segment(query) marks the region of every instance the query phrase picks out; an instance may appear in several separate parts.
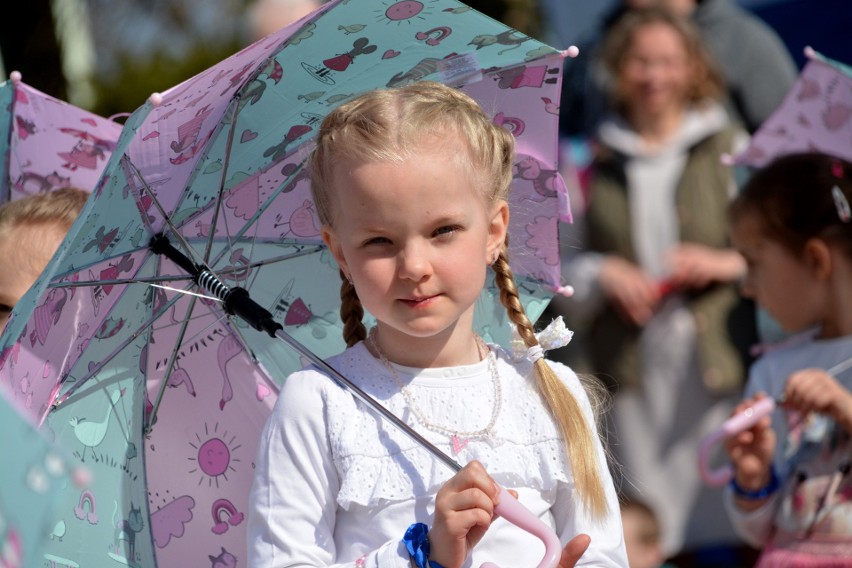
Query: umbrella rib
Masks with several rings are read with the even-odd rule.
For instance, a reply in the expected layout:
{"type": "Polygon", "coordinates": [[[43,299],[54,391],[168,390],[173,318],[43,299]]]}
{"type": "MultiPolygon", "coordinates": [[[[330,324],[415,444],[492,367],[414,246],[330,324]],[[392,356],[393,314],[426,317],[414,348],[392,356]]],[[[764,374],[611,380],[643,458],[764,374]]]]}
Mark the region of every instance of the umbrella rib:
{"type": "MultiPolygon", "coordinates": [[[[252,226],[269,207],[288,186],[290,181],[302,170],[300,169],[291,173],[287,179],[279,185],[275,192],[270,195],[263,204],[259,205],[258,209],[246,222],[240,230],[232,236],[236,239],[240,238],[247,232],[248,227],[252,226]]],[[[215,258],[210,264],[215,265],[226,253],[226,249],[219,252],[215,258]]],[[[274,163],[269,166],[272,167],[274,163]]]]}
{"type": "Polygon", "coordinates": [[[257,261],[236,267],[226,268],[219,271],[218,274],[228,274],[244,270],[248,268],[254,268],[294,259],[304,256],[308,256],[322,251],[324,247],[318,245],[309,249],[305,249],[298,252],[257,261]]]}
{"type": "MultiPolygon", "coordinates": [[[[239,114],[239,104],[241,97],[240,93],[236,93],[229,106],[227,113],[232,115],[230,127],[228,135],[222,171],[217,198],[209,232],[203,255],[204,262],[208,261],[215,235],[222,203],[230,160],[236,126],[237,118],[239,114]]],[[[226,221],[226,236],[228,236],[227,225],[226,221]]],[[[230,238],[227,245],[231,246],[230,238]]]]}
{"type": "MultiPolygon", "coordinates": [[[[254,223],[254,235],[251,240],[249,254],[249,258],[253,258],[257,241],[258,234],[259,228],[259,223],[254,223]]],[[[254,272],[251,278],[252,280],[250,284],[247,280],[245,286],[250,290],[259,277],[261,271],[254,271],[254,272]]]]}
{"type": "MultiPolygon", "coordinates": [[[[216,316],[216,320],[207,325],[196,333],[196,334],[189,338],[190,342],[196,337],[201,335],[214,324],[222,320],[224,316],[216,316]]],[[[183,319],[180,322],[170,323],[159,327],[155,326],[150,327],[155,332],[168,329],[183,323],[183,319]]],[[[188,321],[197,321],[209,317],[208,313],[195,316],[191,316],[188,321]]],[[[218,303],[222,300],[216,299],[218,303]]]]}
{"type": "Polygon", "coordinates": [[[167,366],[157,393],[156,399],[146,421],[144,429],[145,433],[150,433],[152,426],[156,420],[157,413],[160,405],[172,371],[176,362],[179,352],[179,347],[181,346],[193,311],[198,297],[193,295],[190,300],[190,305],[187,314],[182,323],[175,342],[175,348],[171,352],[167,366]]]}
{"type": "Polygon", "coordinates": [[[54,410],[61,405],[81,387],[105,367],[116,356],[131,343],[137,339],[142,332],[152,326],[154,321],[158,319],[182,297],[176,296],[164,304],[158,313],[152,315],[149,319],[144,322],[125,340],[118,345],[112,352],[107,355],[92,369],[91,369],[60,397],[50,405],[54,410]]]}
{"type": "Polygon", "coordinates": [[[125,153],[123,159],[126,163],[134,172],[151,198],[153,203],[162,216],[163,220],[168,226],[173,234],[182,244],[187,252],[194,257],[198,256],[196,252],[185,239],[178,229],[172,222],[170,217],[165,210],[150,186],[144,179],[140,171],[125,153]]]}
{"type": "Polygon", "coordinates": [[[191,280],[193,277],[184,275],[176,276],[164,275],[166,276],[136,278],[107,280],[71,281],[54,282],[47,285],[51,288],[69,288],[114,285],[132,284],[137,283],[154,285],[159,282],[164,282],[186,280],[191,280]]]}
{"type": "Polygon", "coordinates": [[[173,287],[156,284],[149,284],[153,287],[156,287],[161,289],[175,292],[195,298],[201,298],[214,301],[221,302],[219,298],[187,290],[183,290],[173,287]]]}
{"type": "Polygon", "coordinates": [[[249,356],[253,364],[257,364],[259,361],[253,349],[251,349],[249,345],[244,336],[237,326],[233,325],[232,321],[229,319],[225,322],[227,326],[236,337],[246,352],[249,356]]]}

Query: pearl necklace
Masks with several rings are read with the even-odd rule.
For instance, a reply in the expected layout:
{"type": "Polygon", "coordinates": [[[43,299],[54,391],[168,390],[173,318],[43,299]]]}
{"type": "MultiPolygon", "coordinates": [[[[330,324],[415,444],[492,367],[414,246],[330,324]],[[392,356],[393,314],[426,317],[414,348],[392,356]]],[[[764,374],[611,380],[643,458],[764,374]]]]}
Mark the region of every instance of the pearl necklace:
{"type": "Polygon", "coordinates": [[[418,422],[428,429],[450,438],[454,454],[457,454],[467,446],[470,439],[486,439],[491,438],[502,407],[502,389],[496,364],[496,358],[478,334],[475,337],[479,353],[485,350],[494,391],[494,402],[490,419],[486,426],[478,430],[466,431],[455,430],[428,420],[422,411],[416,404],[413,396],[408,386],[403,383],[393,365],[387,358],[375,339],[377,331],[374,326],[370,331],[367,340],[372,349],[389,372],[391,377],[398,387],[407,405],[414,415],[418,422]]]}

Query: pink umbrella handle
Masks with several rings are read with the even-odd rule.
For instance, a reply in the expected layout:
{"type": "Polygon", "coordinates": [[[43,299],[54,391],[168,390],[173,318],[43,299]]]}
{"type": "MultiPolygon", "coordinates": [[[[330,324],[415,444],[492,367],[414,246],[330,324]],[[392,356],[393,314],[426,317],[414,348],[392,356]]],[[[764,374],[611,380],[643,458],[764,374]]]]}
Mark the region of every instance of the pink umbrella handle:
{"type": "Polygon", "coordinates": [[[751,427],[764,417],[772,413],[776,405],[774,400],[770,398],[763,398],[750,407],[726,420],[719,429],[710,434],[702,440],[699,448],[698,457],[699,472],[702,479],[707,485],[715,487],[724,485],[732,479],[734,474],[733,468],[729,465],[722,466],[714,470],[711,469],[709,462],[711,450],[715,444],[751,427]]]}
{"type": "MultiPolygon", "coordinates": [[[[508,521],[542,540],[545,546],[545,556],[536,568],[556,568],[561,556],[561,544],[555,533],[543,522],[526,508],[505,489],[501,487],[500,494],[500,502],[495,509],[495,513],[508,521]]],[[[488,562],[482,564],[479,568],[500,568],[495,564],[488,562]]]]}

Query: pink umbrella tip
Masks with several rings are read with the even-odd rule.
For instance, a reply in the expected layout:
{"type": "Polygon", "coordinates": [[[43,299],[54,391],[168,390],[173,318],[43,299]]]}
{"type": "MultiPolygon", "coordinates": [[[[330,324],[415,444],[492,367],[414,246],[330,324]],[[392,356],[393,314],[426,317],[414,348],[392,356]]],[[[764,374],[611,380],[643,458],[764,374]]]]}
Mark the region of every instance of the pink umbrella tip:
{"type": "Polygon", "coordinates": [[[15,70],[10,73],[10,78],[13,83],[13,84],[17,84],[21,82],[22,78],[22,74],[19,71],[15,70]]]}
{"type": "Polygon", "coordinates": [[[162,104],[163,100],[162,94],[157,92],[153,92],[149,97],[149,101],[154,107],[158,107],[162,104]]]}
{"type": "Polygon", "coordinates": [[[814,59],[817,55],[815,50],[810,46],[805,46],[803,50],[804,51],[804,55],[809,59],[814,59]]]}
{"type": "Polygon", "coordinates": [[[727,153],[722,153],[719,158],[721,163],[726,166],[731,166],[735,165],[735,158],[731,154],[727,153]]]}
{"type": "Polygon", "coordinates": [[[579,55],[579,48],[574,45],[570,45],[563,53],[568,57],[574,58],[579,55]]]}
{"type": "Polygon", "coordinates": [[[565,285],[563,286],[558,286],[554,287],[554,292],[565,297],[572,297],[575,291],[573,287],[569,285],[565,285]]]}

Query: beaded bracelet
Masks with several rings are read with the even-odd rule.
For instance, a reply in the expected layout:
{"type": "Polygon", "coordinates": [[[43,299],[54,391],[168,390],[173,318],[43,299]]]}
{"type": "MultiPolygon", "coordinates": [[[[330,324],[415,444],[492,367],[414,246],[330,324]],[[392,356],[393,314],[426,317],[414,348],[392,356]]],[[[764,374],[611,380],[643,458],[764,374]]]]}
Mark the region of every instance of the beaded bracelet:
{"type": "Polygon", "coordinates": [[[749,490],[742,487],[737,483],[735,478],[731,478],[730,485],[735,495],[745,500],[756,501],[765,499],[778,490],[781,485],[773,466],[770,470],[770,480],[766,486],[757,490],[749,490]]]}
{"type": "Polygon", "coordinates": [[[428,527],[423,523],[414,523],[408,527],[402,540],[405,545],[413,564],[418,568],[444,568],[439,563],[429,560],[430,548],[430,543],[428,539],[428,527]]]}

